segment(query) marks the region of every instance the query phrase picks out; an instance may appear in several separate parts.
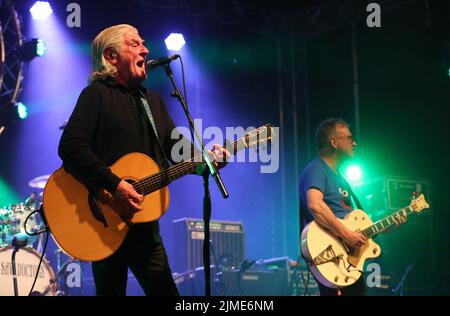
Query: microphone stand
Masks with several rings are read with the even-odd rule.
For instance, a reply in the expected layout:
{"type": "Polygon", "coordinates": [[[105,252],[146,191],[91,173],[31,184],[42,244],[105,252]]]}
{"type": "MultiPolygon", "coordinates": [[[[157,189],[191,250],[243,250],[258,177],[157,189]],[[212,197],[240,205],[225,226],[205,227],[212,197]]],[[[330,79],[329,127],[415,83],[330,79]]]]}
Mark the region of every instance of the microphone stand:
{"type": "Polygon", "coordinates": [[[205,278],[205,296],[211,296],[210,267],[210,227],[209,227],[211,215],[211,201],[209,189],[209,175],[211,175],[215,181],[223,197],[227,199],[229,195],[220,176],[219,171],[215,166],[210,156],[206,150],[203,141],[194,125],[192,117],[189,111],[185,100],[175,82],[172,71],[168,63],[163,67],[173,86],[172,96],[177,98],[182,106],[189,123],[191,131],[193,131],[193,134],[198,143],[201,147],[202,152],[202,156],[207,166],[207,167],[203,174],[204,182],[203,180],[204,188],[203,213],[204,229],[203,259],[205,278]]]}
{"type": "Polygon", "coordinates": [[[402,275],[401,279],[399,283],[393,291],[393,294],[391,295],[395,296],[398,291],[400,292],[399,296],[403,296],[403,293],[404,283],[408,275],[411,271],[417,260],[417,257],[416,259],[406,267],[402,275]]]}
{"type": "Polygon", "coordinates": [[[20,240],[16,237],[14,237],[11,243],[13,247],[13,251],[11,261],[12,266],[13,282],[14,296],[19,296],[18,291],[16,263],[16,254],[21,248],[25,247],[28,243],[28,238],[25,238],[25,240],[20,240]]]}

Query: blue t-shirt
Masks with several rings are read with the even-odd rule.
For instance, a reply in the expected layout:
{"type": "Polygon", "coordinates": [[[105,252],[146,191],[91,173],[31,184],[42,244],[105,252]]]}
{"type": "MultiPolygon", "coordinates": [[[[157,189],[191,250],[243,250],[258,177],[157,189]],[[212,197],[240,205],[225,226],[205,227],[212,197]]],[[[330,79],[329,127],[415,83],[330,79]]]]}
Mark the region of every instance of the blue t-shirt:
{"type": "Polygon", "coordinates": [[[319,157],[318,158],[309,163],[301,173],[299,186],[300,196],[300,211],[303,213],[306,224],[314,219],[312,215],[306,207],[306,193],[308,189],[314,188],[320,190],[324,196],[324,202],[328,205],[338,218],[343,218],[350,212],[353,210],[349,186],[347,182],[342,176],[337,174],[319,157]]]}

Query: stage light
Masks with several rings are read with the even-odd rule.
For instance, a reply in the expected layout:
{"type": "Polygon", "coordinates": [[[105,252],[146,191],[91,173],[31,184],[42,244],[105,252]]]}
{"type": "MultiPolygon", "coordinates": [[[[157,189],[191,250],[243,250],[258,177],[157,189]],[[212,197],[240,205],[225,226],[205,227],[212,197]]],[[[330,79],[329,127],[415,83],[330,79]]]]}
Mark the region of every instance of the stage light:
{"type": "Polygon", "coordinates": [[[5,128],[7,128],[9,124],[19,123],[20,121],[25,120],[28,116],[28,109],[25,104],[21,102],[16,102],[18,103],[14,103],[6,104],[0,107],[0,129],[3,134],[5,128]]]}
{"type": "Polygon", "coordinates": [[[45,1],[38,1],[31,7],[30,12],[32,15],[33,19],[43,21],[47,19],[52,13],[53,12],[49,2],[45,1]]]}
{"type": "Polygon", "coordinates": [[[17,114],[19,118],[23,120],[27,118],[28,114],[28,110],[26,105],[21,102],[18,102],[16,105],[17,114]]]}
{"type": "Polygon", "coordinates": [[[357,165],[352,165],[348,167],[347,166],[345,173],[346,176],[350,182],[357,182],[361,180],[362,178],[362,169],[357,165]]]}
{"type": "Polygon", "coordinates": [[[45,55],[46,51],[46,46],[45,42],[41,39],[38,39],[34,38],[24,42],[24,43],[18,50],[18,54],[21,60],[24,61],[30,61],[34,58],[37,57],[41,57],[45,55]]]}
{"type": "Polygon", "coordinates": [[[46,45],[44,41],[40,39],[38,39],[36,45],[36,55],[40,57],[43,57],[45,55],[46,51],[46,45]]]}
{"type": "Polygon", "coordinates": [[[182,34],[180,33],[172,33],[165,39],[165,43],[168,50],[176,51],[180,51],[180,50],[185,44],[186,43],[184,38],[182,34]]]}

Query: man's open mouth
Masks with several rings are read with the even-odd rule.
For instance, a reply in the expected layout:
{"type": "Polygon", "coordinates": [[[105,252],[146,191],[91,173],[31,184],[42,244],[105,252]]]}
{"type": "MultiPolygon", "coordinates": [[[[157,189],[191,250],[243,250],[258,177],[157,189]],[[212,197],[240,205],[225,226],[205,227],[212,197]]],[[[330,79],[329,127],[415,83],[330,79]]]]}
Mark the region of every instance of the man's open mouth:
{"type": "Polygon", "coordinates": [[[143,60],[138,62],[137,61],[137,65],[139,68],[143,68],[145,61],[143,60]]]}

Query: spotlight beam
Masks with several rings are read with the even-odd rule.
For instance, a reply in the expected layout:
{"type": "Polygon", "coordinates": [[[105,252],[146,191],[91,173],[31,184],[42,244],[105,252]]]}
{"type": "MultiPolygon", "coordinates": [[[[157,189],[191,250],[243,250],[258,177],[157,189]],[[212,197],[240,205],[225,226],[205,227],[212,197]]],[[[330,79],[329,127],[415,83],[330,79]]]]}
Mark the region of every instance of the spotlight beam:
{"type": "Polygon", "coordinates": [[[33,18],[33,19],[38,20],[45,21],[53,12],[49,2],[45,1],[38,1],[30,8],[30,12],[33,18]]]}

